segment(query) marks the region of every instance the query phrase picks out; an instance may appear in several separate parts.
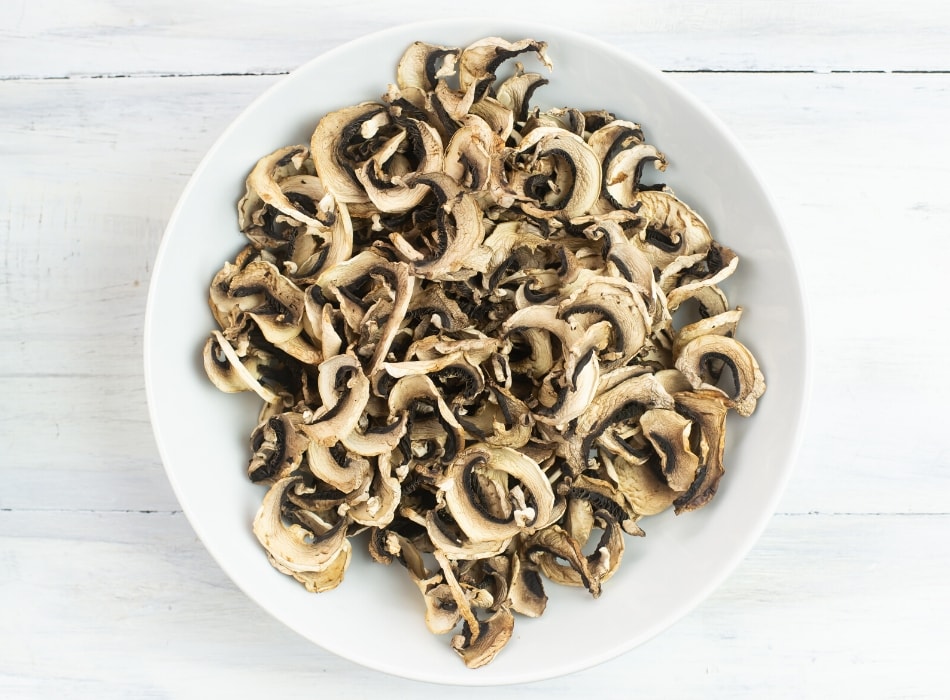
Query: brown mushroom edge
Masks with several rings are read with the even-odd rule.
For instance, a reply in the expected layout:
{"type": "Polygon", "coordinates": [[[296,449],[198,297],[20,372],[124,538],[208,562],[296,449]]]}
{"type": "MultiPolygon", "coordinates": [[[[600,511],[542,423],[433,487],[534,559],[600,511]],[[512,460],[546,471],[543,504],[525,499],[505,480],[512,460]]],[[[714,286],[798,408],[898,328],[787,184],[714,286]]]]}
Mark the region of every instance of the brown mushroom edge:
{"type": "Polygon", "coordinates": [[[421,593],[420,616],[432,634],[451,634],[450,645],[472,669],[488,664],[512,638],[516,615],[539,618],[547,607],[546,581],[585,589],[596,598],[622,564],[628,536],[644,537],[643,518],[665,511],[686,512],[708,505],[725,473],[726,414],[751,415],[766,386],[752,352],[736,338],[742,309],[731,307],[720,285],[738,268],[738,255],[715,241],[705,221],[666,186],[641,182],[646,165],[665,171],[668,157],[647,142],[642,127],[603,110],[532,107],[531,100],[549,80],[517,63],[498,79],[503,64],[531,54],[550,70],[545,42],[488,37],[462,49],[415,42],[398,61],[395,82],[380,99],[345,107],[320,118],[309,145],[287,145],[262,158],[248,174],[237,223],[248,244],[212,278],[209,303],[217,325],[202,350],[206,374],[222,392],[254,391],[264,402],[250,444],[248,478],[267,488],[252,528],[273,567],[317,593],[341,585],[359,534],[376,562],[405,569],[421,593]]]}

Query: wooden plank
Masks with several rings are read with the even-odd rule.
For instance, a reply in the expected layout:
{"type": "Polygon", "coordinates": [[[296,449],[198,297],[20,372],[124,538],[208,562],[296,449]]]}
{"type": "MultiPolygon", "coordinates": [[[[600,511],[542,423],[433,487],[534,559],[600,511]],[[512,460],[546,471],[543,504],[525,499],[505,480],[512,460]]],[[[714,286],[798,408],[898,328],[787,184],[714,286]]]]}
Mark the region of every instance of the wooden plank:
{"type": "MultiPolygon", "coordinates": [[[[263,4],[247,0],[209,0],[184,6],[172,0],[151,1],[147,6],[128,0],[41,0],[12,0],[0,26],[0,76],[8,78],[154,74],[285,73],[317,55],[364,34],[404,23],[473,16],[467,5],[435,4],[426,0],[407,0],[399,3],[335,2],[320,0],[304,4],[283,0],[263,4]]],[[[478,15],[573,28],[648,59],[662,68],[680,70],[950,70],[950,8],[944,3],[922,0],[894,3],[854,0],[759,3],[737,0],[711,3],[694,0],[662,2],[610,0],[598,3],[596,11],[581,11],[571,3],[548,3],[540,14],[534,5],[514,5],[504,0],[482,0],[478,15]]]]}
{"type": "MultiPolygon", "coordinates": [[[[401,697],[426,690],[425,685],[373,673],[318,649],[272,619],[234,587],[199,544],[181,514],[0,513],[0,695],[7,697],[197,697],[203,694],[289,696],[319,687],[323,697],[401,697]]],[[[872,697],[944,698],[943,656],[950,643],[950,610],[942,599],[942,571],[934,566],[934,543],[950,537],[950,516],[776,516],[757,546],[735,572],[705,603],[661,636],[614,661],[562,678],[491,691],[500,698],[611,697],[619,687],[634,688],[645,697],[729,698],[872,697]]],[[[452,697],[480,697],[479,691],[458,689],[452,697]]]]}
{"type": "MultiPolygon", "coordinates": [[[[176,503],[162,472],[147,421],[141,370],[141,341],[148,277],[164,224],[188,176],[221,129],[276,76],[1,82],[0,167],[0,242],[4,263],[0,281],[0,352],[5,396],[0,412],[4,435],[22,436],[0,446],[0,508],[175,510],[176,503]]],[[[699,74],[675,76],[732,126],[765,177],[787,221],[810,297],[815,359],[811,418],[797,473],[781,506],[783,512],[946,512],[946,451],[940,440],[941,397],[950,391],[950,377],[932,368],[940,353],[926,337],[936,320],[931,303],[943,297],[941,263],[950,251],[945,233],[950,217],[942,169],[950,159],[950,142],[939,136],[950,117],[950,75],[797,75],[699,74]],[[901,281],[913,269],[912,287],[901,281]]]]}

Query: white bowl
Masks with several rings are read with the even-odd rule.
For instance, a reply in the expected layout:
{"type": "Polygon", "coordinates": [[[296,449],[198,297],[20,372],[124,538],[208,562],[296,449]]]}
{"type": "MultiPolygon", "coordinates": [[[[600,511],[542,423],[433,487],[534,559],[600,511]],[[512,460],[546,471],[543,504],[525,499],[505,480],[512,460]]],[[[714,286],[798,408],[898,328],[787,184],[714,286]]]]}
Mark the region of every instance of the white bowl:
{"type": "Polygon", "coordinates": [[[146,323],[145,370],[152,423],[166,470],[182,507],[203,543],[235,583],[253,600],[302,636],[332,652],[379,671],[431,682],[486,685],[544,679],[585,668],[626,652],[667,628],[707,597],[744,557],[768,522],[791,470],[799,439],[808,382],[803,299],[789,245],[769,198],[734,138],[709,111],[653,67],[598,41],[554,27],[487,21],[449,21],[399,27],[367,36],[318,57],[274,85],[231,124],[196,170],[168,224],[152,277],[146,323]],[[551,602],[541,619],[517,618],[513,640],[489,666],[467,670],[443,637],[430,634],[425,627],[421,597],[401,567],[375,565],[359,545],[341,587],[316,596],[270,566],[249,527],[264,491],[247,480],[248,438],[260,404],[255,395],[223,395],[208,382],[201,367],[201,348],[214,324],[206,303],[211,276],[244,245],[236,223],[236,206],[247,172],[261,156],[283,145],[306,143],[319,117],[333,108],[380,97],[394,77],[398,56],[414,40],[460,46],[490,35],[546,40],[555,66],[549,84],[535,93],[533,104],[607,110],[643,124],[648,140],[669,156],[670,166],[663,179],[708,221],[717,239],[740,253],[739,271],[725,286],[731,303],[746,308],[738,335],[758,357],[769,387],[752,418],[729,417],[725,476],[715,500],[705,509],[677,517],[668,512],[642,521],[647,538],[629,541],[623,564],[596,601],[583,590],[546,585],[551,602]]]}

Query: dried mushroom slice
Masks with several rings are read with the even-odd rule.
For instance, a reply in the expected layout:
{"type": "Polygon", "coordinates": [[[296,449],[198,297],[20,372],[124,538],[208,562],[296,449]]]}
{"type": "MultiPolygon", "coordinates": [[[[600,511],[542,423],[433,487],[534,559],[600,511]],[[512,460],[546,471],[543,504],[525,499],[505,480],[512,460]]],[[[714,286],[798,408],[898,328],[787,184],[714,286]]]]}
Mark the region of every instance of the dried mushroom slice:
{"type": "Polygon", "coordinates": [[[325,520],[316,513],[294,508],[287,498],[288,492],[303,483],[299,477],[287,477],[276,482],[270,487],[254,520],[253,532],[266,551],[273,565],[281,571],[301,580],[309,589],[322,591],[332,589],[341,583],[350,558],[352,547],[347,537],[347,520],[341,518],[332,523],[325,520]],[[285,519],[292,521],[285,525],[285,519]]]}
{"type": "Polygon", "coordinates": [[[716,334],[698,336],[684,346],[676,360],[676,367],[689,379],[695,390],[708,389],[722,392],[728,399],[728,405],[744,416],[751,415],[755,408],[757,400],[765,391],[764,378],[752,353],[740,342],[733,338],[716,334]],[[709,372],[710,362],[722,362],[731,370],[733,386],[728,389],[724,389],[709,382],[709,372]]]}
{"type": "Polygon", "coordinates": [[[663,184],[647,184],[645,169],[672,165],[636,121],[585,105],[541,105],[534,102],[548,78],[517,63],[501,72],[505,61],[534,58],[551,69],[544,41],[488,37],[461,48],[416,41],[401,55],[385,95],[327,113],[315,124],[309,145],[288,145],[263,156],[247,175],[236,224],[248,242],[211,280],[208,303],[216,325],[202,351],[208,379],[223,392],[255,392],[264,403],[251,436],[248,478],[267,488],[252,527],[272,566],[316,593],[339,586],[350,560],[353,539],[364,534],[372,560],[404,569],[420,593],[425,624],[435,634],[451,634],[450,646],[471,669],[490,663],[513,637],[515,615],[539,617],[547,607],[546,582],[585,588],[595,598],[623,563],[627,536],[642,537],[646,517],[671,509],[679,515],[708,505],[724,477],[727,414],[750,415],[765,390],[763,375],[747,346],[737,340],[742,309],[731,305],[722,286],[738,268],[738,255],[718,241],[701,216],[663,184]]]}

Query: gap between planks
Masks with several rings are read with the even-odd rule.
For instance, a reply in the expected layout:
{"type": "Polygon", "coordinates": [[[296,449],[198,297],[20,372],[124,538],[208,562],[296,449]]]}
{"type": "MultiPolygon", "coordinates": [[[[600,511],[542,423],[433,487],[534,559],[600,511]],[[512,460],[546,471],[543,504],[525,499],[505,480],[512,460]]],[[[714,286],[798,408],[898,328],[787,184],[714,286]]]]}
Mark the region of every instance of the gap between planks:
{"type": "MultiPolygon", "coordinates": [[[[679,74],[767,75],[773,74],[786,75],[835,75],[839,74],[908,75],[950,75],[950,69],[825,69],[721,69],[699,68],[679,68],[677,69],[661,69],[662,73],[679,74]]],[[[151,73],[147,72],[106,74],[37,76],[0,76],[0,82],[35,81],[98,80],[147,78],[216,78],[281,76],[288,75],[291,71],[234,72],[189,72],[151,73]]]]}
{"type": "MultiPolygon", "coordinates": [[[[84,508],[71,509],[61,508],[28,508],[0,507],[0,513],[21,514],[51,514],[64,513],[98,515],[145,515],[176,516],[183,515],[184,511],[180,509],[106,509],[84,508]]],[[[950,517],[950,512],[937,511],[933,512],[869,511],[815,511],[804,512],[783,511],[773,513],[773,517],[789,517],[793,518],[806,517],[900,517],[913,518],[950,517]]]]}

